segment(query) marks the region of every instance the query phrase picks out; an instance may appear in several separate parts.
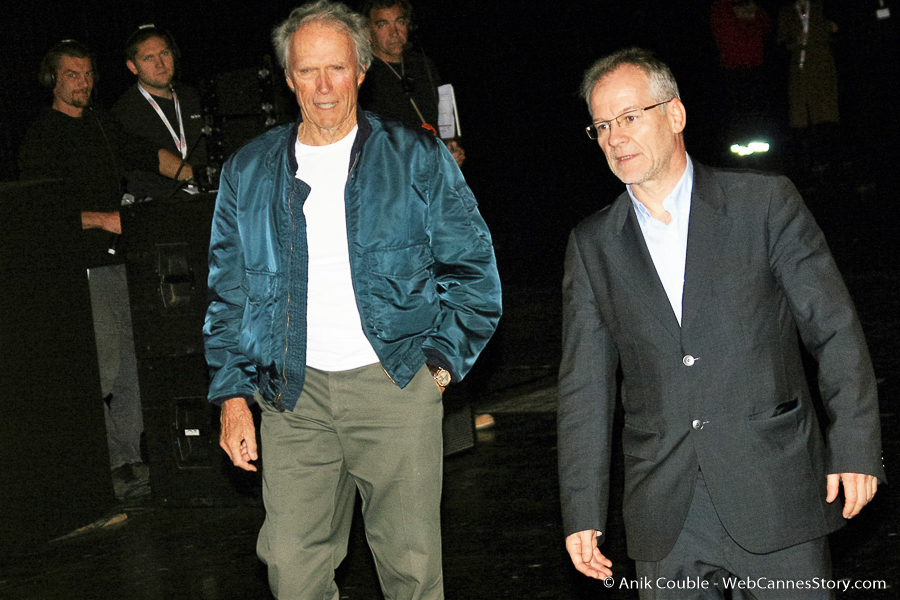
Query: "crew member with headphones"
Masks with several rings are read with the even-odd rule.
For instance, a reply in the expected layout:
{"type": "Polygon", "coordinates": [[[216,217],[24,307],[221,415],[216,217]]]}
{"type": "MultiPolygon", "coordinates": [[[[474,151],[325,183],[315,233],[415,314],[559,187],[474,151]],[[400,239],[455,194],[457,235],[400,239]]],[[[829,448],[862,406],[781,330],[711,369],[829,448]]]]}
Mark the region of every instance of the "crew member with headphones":
{"type": "MultiPolygon", "coordinates": [[[[112,112],[130,134],[143,138],[156,147],[165,148],[177,156],[187,165],[191,165],[194,173],[199,173],[207,161],[206,147],[202,132],[204,124],[199,93],[193,88],[173,80],[179,63],[180,54],[176,43],[168,33],[152,24],[142,26],[128,38],[125,50],[127,68],[138,77],[135,85],[125,92],[113,106],[112,112]]],[[[178,187],[171,179],[161,176],[158,172],[138,171],[127,173],[128,190],[137,197],[161,198],[171,195],[178,187]]]]}
{"type": "MultiPolygon", "coordinates": [[[[52,107],[43,111],[29,128],[20,151],[20,179],[66,178],[71,184],[68,193],[58,200],[81,212],[84,257],[88,274],[101,385],[105,407],[108,445],[115,493],[121,499],[148,493],[148,474],[140,453],[140,438],[143,428],[125,268],[117,248],[118,236],[123,233],[119,213],[124,198],[121,186],[122,175],[129,169],[157,170],[173,178],[181,165],[181,159],[170,152],[131,138],[116,120],[100,109],[91,106],[91,97],[97,76],[93,55],[85,45],[74,40],[64,40],[48,50],[40,65],[39,82],[53,93],[52,107]]],[[[180,178],[192,177],[191,169],[183,169],[180,178]]]]}

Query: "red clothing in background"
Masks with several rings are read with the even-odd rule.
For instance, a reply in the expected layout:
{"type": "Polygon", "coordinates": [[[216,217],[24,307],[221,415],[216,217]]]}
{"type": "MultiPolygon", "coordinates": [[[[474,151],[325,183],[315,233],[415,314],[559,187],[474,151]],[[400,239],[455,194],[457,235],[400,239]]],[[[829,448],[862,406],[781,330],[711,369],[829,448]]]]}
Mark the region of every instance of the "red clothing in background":
{"type": "Polygon", "coordinates": [[[764,54],[763,37],[772,30],[772,25],[768,15],[761,7],[757,7],[752,19],[738,18],[730,0],[717,0],[711,9],[711,26],[720,54],[720,66],[725,69],[748,68],[762,66],[764,54]]]}

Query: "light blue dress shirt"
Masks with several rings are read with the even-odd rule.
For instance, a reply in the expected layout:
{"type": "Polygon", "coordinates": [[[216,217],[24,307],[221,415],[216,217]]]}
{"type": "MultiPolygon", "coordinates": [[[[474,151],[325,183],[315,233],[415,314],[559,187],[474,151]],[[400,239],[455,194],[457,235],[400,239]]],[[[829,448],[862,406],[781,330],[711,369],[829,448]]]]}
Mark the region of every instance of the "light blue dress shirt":
{"type": "Polygon", "coordinates": [[[658,275],[680,326],[682,318],[682,304],[689,220],[693,182],[693,167],[691,159],[687,156],[687,164],[684,173],[676,185],[663,201],[663,207],[671,217],[670,223],[666,224],[652,217],[644,205],[636,199],[629,184],[627,190],[633,204],[641,230],[658,275]]]}

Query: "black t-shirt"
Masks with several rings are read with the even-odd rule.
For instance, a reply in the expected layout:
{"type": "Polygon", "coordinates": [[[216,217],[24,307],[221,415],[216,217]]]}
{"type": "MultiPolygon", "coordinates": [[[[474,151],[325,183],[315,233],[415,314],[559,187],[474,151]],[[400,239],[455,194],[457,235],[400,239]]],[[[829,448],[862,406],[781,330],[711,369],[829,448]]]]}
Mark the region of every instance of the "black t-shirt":
{"type": "MultiPolygon", "coordinates": [[[[31,124],[19,153],[20,178],[26,180],[62,178],[71,181],[70,192],[58,200],[70,205],[73,210],[107,212],[120,210],[122,194],[121,181],[126,171],[159,169],[157,150],[143,141],[129,137],[119,123],[101,108],[85,109],[83,117],[75,118],[53,109],[47,109],[31,124]]],[[[88,266],[121,262],[118,258],[108,254],[111,233],[99,230],[85,230],[85,249],[88,266]]]]}
{"type": "MultiPolygon", "coordinates": [[[[359,101],[362,108],[400,121],[422,126],[422,121],[413,107],[400,79],[381,59],[375,57],[360,88],[359,101]]],[[[440,79],[433,62],[423,54],[415,51],[408,51],[403,54],[403,66],[399,63],[390,63],[396,72],[406,76],[410,81],[411,95],[427,123],[438,129],[438,94],[437,89],[440,84],[440,79]]]]}
{"type": "MultiPolygon", "coordinates": [[[[155,147],[166,149],[181,158],[181,155],[169,130],[152,106],[140,92],[137,83],[122,95],[112,108],[113,114],[121,123],[129,134],[142,138],[155,147]]],[[[199,93],[192,87],[176,83],[172,85],[178,97],[189,155],[188,163],[193,167],[204,167],[208,161],[205,140],[201,138],[201,130],[204,124],[199,93]]],[[[159,174],[157,168],[150,171],[130,171],[126,173],[129,191],[139,198],[147,196],[161,198],[170,195],[176,186],[174,181],[159,174]]],[[[173,99],[154,97],[156,101],[168,119],[177,136],[180,132],[173,99]]]]}

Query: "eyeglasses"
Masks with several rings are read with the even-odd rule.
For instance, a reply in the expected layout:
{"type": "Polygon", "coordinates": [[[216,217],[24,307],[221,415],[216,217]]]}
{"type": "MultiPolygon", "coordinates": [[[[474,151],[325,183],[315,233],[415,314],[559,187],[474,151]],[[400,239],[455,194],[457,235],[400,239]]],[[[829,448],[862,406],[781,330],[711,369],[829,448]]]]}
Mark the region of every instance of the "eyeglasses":
{"type": "Polygon", "coordinates": [[[671,102],[674,98],[657,103],[647,107],[629,110],[617,116],[612,119],[589,125],[585,129],[587,136],[592,140],[605,137],[611,131],[611,124],[614,120],[621,129],[628,129],[637,126],[641,121],[645,111],[671,102]]]}

